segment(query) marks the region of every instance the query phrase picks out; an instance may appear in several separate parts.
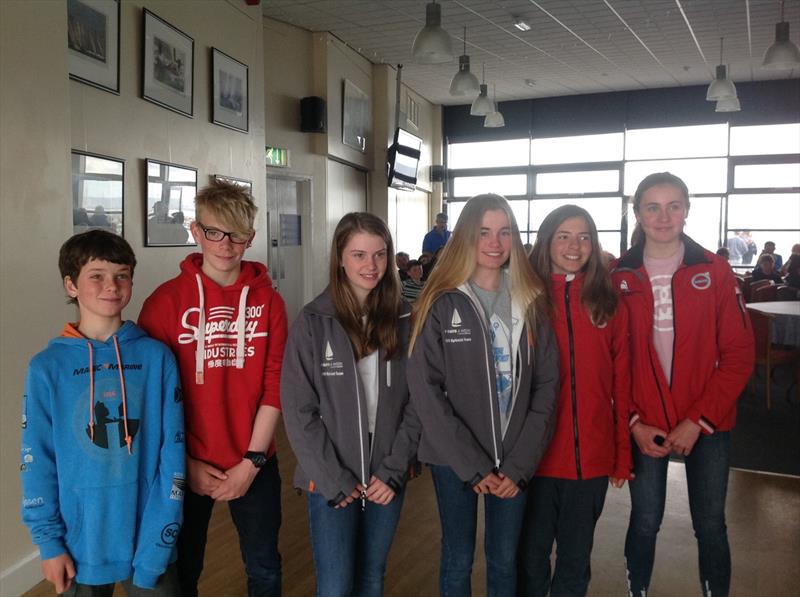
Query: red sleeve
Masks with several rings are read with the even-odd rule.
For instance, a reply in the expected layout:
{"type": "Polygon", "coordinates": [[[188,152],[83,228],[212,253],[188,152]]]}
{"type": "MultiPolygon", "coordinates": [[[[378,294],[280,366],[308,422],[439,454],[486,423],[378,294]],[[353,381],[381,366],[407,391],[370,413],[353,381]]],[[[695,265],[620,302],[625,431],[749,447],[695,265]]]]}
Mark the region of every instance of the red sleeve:
{"type": "Polygon", "coordinates": [[[161,297],[160,289],[156,289],[145,301],[140,312],[137,324],[151,337],[158,340],[172,348],[168,330],[166,324],[168,310],[161,297]]]}
{"type": "Polygon", "coordinates": [[[287,334],[287,318],[285,304],[282,298],[277,292],[273,292],[269,310],[268,336],[266,362],[264,375],[263,392],[260,401],[260,406],[268,405],[280,410],[280,379],[287,334]]]}
{"type": "Polygon", "coordinates": [[[688,418],[702,427],[704,435],[712,433],[719,422],[725,420],[733,408],[751,373],[754,365],[754,340],[751,325],[742,294],[729,267],[717,268],[721,280],[715,289],[717,306],[716,323],[717,350],[719,355],[718,366],[706,384],[700,399],[694,403],[687,414],[688,418]]]}
{"type": "Polygon", "coordinates": [[[620,298],[616,313],[611,322],[613,329],[612,349],[614,376],[613,381],[614,416],[615,426],[615,463],[613,477],[620,479],[631,479],[633,466],[631,450],[631,440],[629,426],[629,419],[632,407],[631,392],[631,368],[628,313],[627,307],[620,298]]]}

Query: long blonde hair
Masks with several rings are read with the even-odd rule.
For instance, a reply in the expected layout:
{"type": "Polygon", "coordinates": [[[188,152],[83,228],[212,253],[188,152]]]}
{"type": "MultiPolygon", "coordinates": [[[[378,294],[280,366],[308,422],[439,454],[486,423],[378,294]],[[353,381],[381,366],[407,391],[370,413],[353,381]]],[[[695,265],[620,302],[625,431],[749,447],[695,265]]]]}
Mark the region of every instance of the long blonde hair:
{"type": "Polygon", "coordinates": [[[505,266],[509,273],[510,291],[513,301],[522,306],[531,339],[534,335],[537,318],[544,296],[544,284],[531,267],[524,249],[515,217],[507,201],[503,196],[495,194],[482,194],[473,197],[467,202],[452,233],[450,240],[445,246],[419,298],[415,301],[412,319],[412,330],[409,345],[409,355],[413,349],[416,338],[421,332],[428,314],[434,302],[445,292],[457,288],[469,280],[475,270],[477,261],[477,248],[484,213],[491,210],[502,211],[507,217],[512,230],[512,243],[509,260],[505,266]]]}

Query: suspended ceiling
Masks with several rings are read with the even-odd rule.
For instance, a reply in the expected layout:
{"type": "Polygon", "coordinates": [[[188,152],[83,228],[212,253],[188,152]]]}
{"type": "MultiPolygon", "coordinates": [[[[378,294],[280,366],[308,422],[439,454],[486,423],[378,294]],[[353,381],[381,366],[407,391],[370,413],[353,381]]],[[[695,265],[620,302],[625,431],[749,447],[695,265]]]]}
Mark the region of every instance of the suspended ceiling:
{"type": "MultiPolygon", "coordinates": [[[[773,72],[760,67],[764,51],[773,42],[775,25],[780,19],[779,1],[772,0],[498,0],[443,0],[442,5],[442,25],[452,37],[455,56],[463,53],[463,26],[467,27],[467,54],[471,57],[472,71],[480,78],[484,63],[489,88],[496,83],[497,101],[626,90],[708,84],[720,59],[720,38],[724,38],[724,61],[734,82],[800,77],[800,69],[773,72]],[[513,26],[514,18],[522,18],[532,29],[522,33],[513,26]]],[[[449,84],[458,67],[457,58],[447,64],[431,65],[414,64],[411,55],[412,40],[425,22],[425,0],[263,0],[263,15],[315,32],[327,30],[373,63],[403,64],[403,81],[427,99],[438,104],[464,104],[472,100],[449,95],[449,84]]],[[[791,40],[797,44],[800,36],[800,0],[788,0],[785,4],[785,19],[791,23],[791,40]]]]}

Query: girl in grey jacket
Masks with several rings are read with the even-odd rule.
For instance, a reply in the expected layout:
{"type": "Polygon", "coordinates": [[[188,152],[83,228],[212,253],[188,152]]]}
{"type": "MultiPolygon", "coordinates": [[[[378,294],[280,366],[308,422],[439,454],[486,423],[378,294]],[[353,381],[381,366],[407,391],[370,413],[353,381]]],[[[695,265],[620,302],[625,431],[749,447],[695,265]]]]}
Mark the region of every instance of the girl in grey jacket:
{"type": "Polygon", "coordinates": [[[442,525],[442,549],[440,569],[440,590],[443,595],[470,596],[470,579],[475,543],[478,494],[485,494],[485,546],[488,596],[514,596],[516,592],[516,549],[525,508],[524,491],[552,437],[558,388],[558,351],[552,329],[537,311],[544,285],[529,266],[513,214],[506,200],[498,195],[479,195],[469,200],[415,308],[409,364],[409,383],[414,407],[423,425],[418,459],[431,465],[442,525]]]}
{"type": "Polygon", "coordinates": [[[383,592],[383,579],[387,557],[399,518],[409,466],[414,459],[421,430],[409,400],[405,370],[410,308],[400,297],[400,287],[394,263],[392,238],[383,221],[368,213],[348,213],[337,225],[331,251],[329,288],[304,308],[290,330],[283,363],[281,400],[287,434],[299,462],[294,477],[294,486],[308,493],[308,508],[318,596],[380,596],[383,592]]]}

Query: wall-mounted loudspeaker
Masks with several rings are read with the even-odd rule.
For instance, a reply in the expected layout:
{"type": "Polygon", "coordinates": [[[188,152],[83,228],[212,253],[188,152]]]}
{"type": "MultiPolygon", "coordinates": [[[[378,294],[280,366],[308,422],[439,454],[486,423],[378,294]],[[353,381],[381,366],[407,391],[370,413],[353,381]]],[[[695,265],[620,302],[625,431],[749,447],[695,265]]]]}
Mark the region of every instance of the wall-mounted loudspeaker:
{"type": "Polygon", "coordinates": [[[306,132],[323,133],[327,132],[327,118],[326,103],[324,99],[316,96],[301,98],[300,104],[301,116],[301,131],[306,132]]]}
{"type": "Polygon", "coordinates": [[[444,166],[440,165],[430,165],[430,182],[444,182],[445,172],[444,166]]]}

